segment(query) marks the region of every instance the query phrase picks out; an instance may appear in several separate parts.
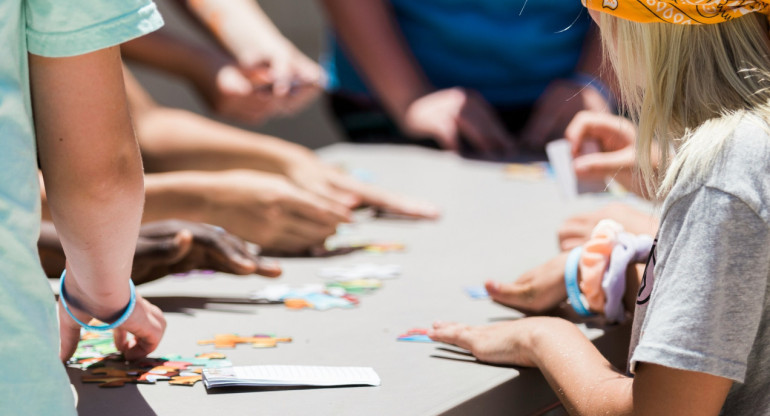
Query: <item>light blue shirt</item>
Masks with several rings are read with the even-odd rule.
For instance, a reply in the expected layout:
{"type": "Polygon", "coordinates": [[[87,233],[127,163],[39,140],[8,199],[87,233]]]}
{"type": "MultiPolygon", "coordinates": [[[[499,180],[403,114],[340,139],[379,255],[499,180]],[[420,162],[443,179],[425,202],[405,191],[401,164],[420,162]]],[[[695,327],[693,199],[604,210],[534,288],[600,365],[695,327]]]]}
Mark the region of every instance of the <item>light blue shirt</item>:
{"type": "Polygon", "coordinates": [[[75,414],[73,397],[65,371],[58,358],[59,340],[54,298],[39,262],[37,244],[41,218],[36,146],[32,116],[28,70],[28,53],[51,57],[73,56],[109,47],[145,34],[162,26],[162,19],[152,0],[2,0],[0,4],[0,137],[0,371],[0,414],[17,415],[75,414]]]}
{"type": "MultiPolygon", "coordinates": [[[[459,86],[476,89],[493,104],[502,106],[529,105],[537,99],[551,80],[569,77],[574,73],[590,23],[590,18],[579,0],[390,0],[398,23],[412,52],[428,77],[438,89],[459,86]]],[[[330,74],[330,90],[353,93],[367,93],[367,88],[337,43],[332,41],[332,48],[323,58],[325,68],[330,74]]]]}

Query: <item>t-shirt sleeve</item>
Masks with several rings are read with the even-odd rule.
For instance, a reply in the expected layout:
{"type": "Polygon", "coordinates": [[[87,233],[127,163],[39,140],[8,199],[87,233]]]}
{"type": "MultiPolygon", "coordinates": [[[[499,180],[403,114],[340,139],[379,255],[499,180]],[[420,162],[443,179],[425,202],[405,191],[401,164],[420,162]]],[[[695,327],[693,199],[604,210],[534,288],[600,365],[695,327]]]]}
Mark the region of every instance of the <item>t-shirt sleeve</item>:
{"type": "Polygon", "coordinates": [[[84,54],[119,44],[156,30],[163,25],[163,20],[152,0],[26,0],[27,45],[30,53],[50,57],[63,57],[84,54]]]}
{"type": "Polygon", "coordinates": [[[742,382],[745,376],[749,354],[756,337],[763,311],[770,257],[770,235],[767,224],[739,198],[714,188],[704,187],[672,204],[662,222],[658,240],[657,261],[654,271],[654,284],[641,331],[639,343],[631,358],[631,370],[640,361],[680,369],[706,373],[742,382]]]}

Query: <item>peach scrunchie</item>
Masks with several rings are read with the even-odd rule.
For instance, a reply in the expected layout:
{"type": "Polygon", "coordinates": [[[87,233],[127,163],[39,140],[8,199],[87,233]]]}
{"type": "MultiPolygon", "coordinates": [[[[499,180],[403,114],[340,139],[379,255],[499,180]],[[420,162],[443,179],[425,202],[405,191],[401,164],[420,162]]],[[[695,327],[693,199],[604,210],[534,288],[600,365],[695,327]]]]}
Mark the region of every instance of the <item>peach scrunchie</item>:
{"type": "Polygon", "coordinates": [[[678,24],[714,24],[741,17],[749,13],[758,12],[766,14],[770,14],[770,3],[759,0],[583,0],[584,6],[590,9],[610,14],[620,18],[640,23],[663,22],[678,24]]]}
{"type": "Polygon", "coordinates": [[[580,279],[579,286],[587,301],[590,310],[596,312],[603,311],[605,303],[605,295],[602,286],[602,281],[610,263],[610,257],[615,246],[618,242],[618,235],[624,231],[623,226],[613,220],[603,219],[595,226],[588,241],[583,245],[583,249],[579,263],[580,279]]]}

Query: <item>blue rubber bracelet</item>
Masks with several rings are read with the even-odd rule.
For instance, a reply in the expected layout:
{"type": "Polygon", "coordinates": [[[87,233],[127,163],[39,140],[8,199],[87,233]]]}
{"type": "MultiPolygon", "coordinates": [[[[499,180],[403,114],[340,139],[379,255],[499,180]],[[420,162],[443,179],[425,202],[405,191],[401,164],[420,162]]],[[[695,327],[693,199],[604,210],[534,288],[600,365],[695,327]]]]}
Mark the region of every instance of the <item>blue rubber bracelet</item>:
{"type": "Polygon", "coordinates": [[[60,286],[59,290],[61,302],[64,309],[75,322],[88,331],[105,331],[113,329],[124,323],[131,315],[136,305],[135,292],[135,286],[129,278],[130,294],[129,302],[121,316],[115,321],[110,324],[95,326],[89,325],[81,321],[71,312],[67,303],[67,297],[65,287],[66,268],[62,274],[60,280],[60,286]]]}
{"type": "Polygon", "coordinates": [[[584,296],[581,292],[577,282],[579,261],[582,253],[582,246],[578,246],[571,251],[566,262],[564,278],[569,302],[573,309],[581,316],[587,317],[595,315],[589,310],[584,296]]]}

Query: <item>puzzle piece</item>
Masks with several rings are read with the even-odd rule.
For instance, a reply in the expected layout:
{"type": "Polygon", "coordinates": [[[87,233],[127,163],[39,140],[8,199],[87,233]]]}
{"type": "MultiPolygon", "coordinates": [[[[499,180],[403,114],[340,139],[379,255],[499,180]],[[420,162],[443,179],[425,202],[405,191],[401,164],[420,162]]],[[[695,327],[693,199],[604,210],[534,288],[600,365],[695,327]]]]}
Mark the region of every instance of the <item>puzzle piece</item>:
{"type": "Polygon", "coordinates": [[[489,294],[484,286],[467,286],[463,288],[467,295],[474,299],[489,299],[489,294]]]}
{"type": "Polygon", "coordinates": [[[181,376],[173,377],[169,382],[169,384],[174,385],[194,386],[198,382],[202,380],[202,375],[193,375],[191,376],[181,376]]]}
{"type": "Polygon", "coordinates": [[[404,334],[400,335],[397,339],[399,341],[413,342],[430,343],[435,342],[427,336],[429,329],[416,328],[408,331],[404,334]]]}
{"type": "Polygon", "coordinates": [[[213,340],[202,340],[198,341],[198,345],[209,345],[214,344],[214,348],[235,348],[236,344],[249,343],[255,348],[260,348],[275,347],[279,343],[288,343],[292,341],[292,339],[288,337],[275,337],[271,335],[260,334],[252,337],[242,337],[235,334],[217,334],[213,340]]]}
{"type": "Polygon", "coordinates": [[[348,281],[366,278],[371,278],[384,280],[398,277],[401,273],[401,266],[393,264],[381,265],[368,263],[349,266],[342,266],[322,268],[318,273],[322,278],[334,280],[340,282],[348,281]]]}

